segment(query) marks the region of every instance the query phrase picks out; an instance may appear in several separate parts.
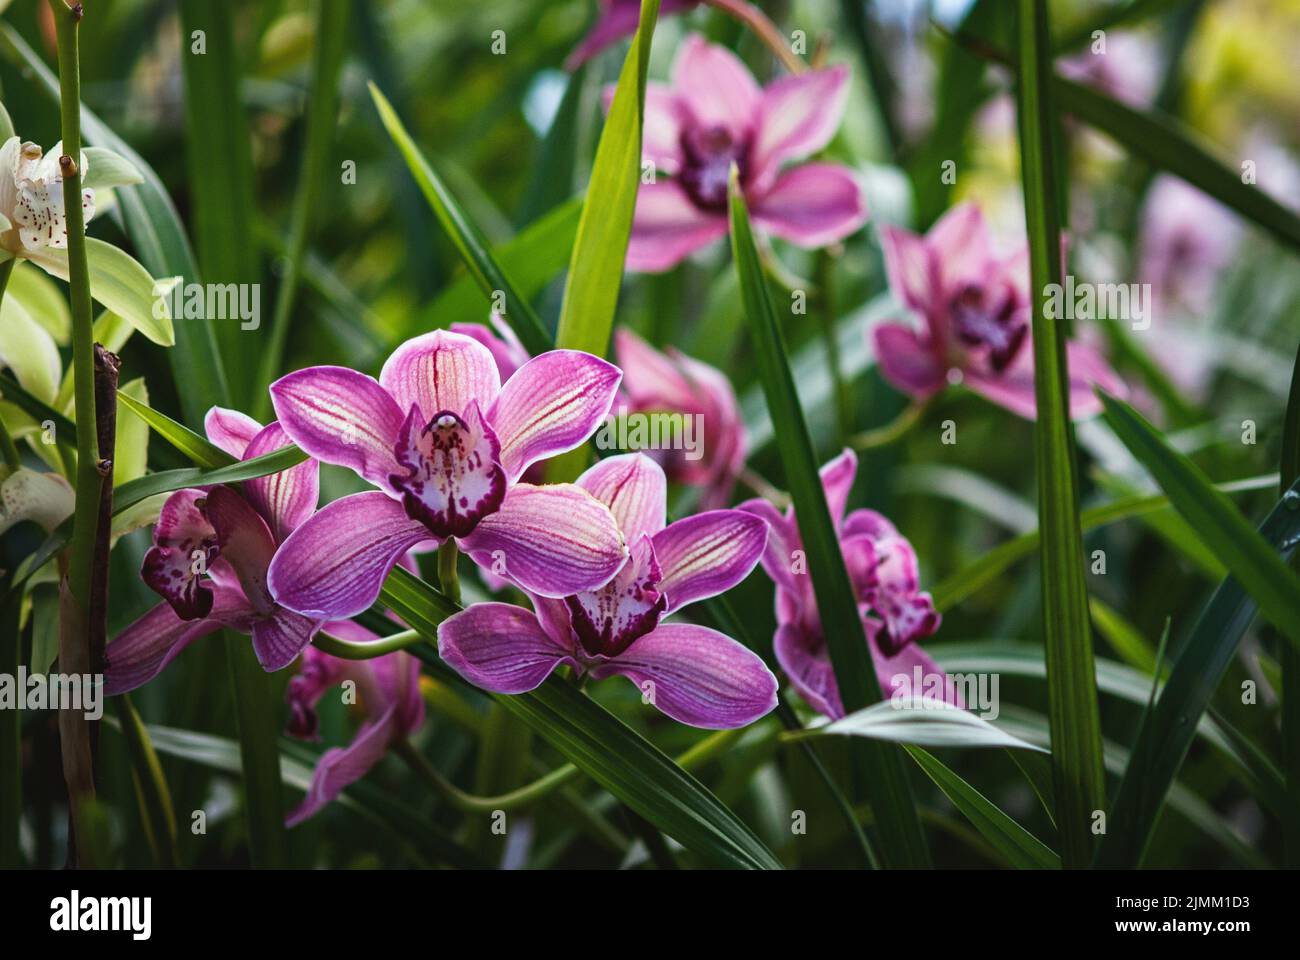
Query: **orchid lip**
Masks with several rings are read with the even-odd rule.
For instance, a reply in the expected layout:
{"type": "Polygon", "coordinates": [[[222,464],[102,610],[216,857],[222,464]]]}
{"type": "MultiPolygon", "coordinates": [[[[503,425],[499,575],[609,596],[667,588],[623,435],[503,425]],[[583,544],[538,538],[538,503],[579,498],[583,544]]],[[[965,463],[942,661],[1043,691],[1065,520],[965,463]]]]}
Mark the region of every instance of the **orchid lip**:
{"type": "Polygon", "coordinates": [[[495,434],[478,411],[477,404],[472,404],[464,418],[449,410],[438,411],[421,429],[418,409],[413,405],[400,431],[394,451],[398,463],[407,469],[405,474],[392,474],[389,479],[408,516],[424,525],[438,538],[468,536],[483,517],[496,511],[505,497],[507,482],[505,472],[500,462],[500,446],[495,434]]]}
{"type": "Polygon", "coordinates": [[[657,588],[663,576],[649,538],[645,536],[635,547],[624,567],[609,584],[599,590],[566,597],[565,602],[570,614],[571,629],[583,650],[592,657],[614,658],[624,652],[638,639],[656,629],[668,605],[668,596],[657,588]]]}
{"type": "Polygon", "coordinates": [[[733,163],[738,167],[741,183],[746,182],[749,163],[750,143],[748,138],[738,140],[722,126],[695,128],[684,131],[681,137],[681,150],[684,161],[679,178],[682,185],[696,206],[704,210],[721,211],[726,210],[730,169],[733,163]]]}

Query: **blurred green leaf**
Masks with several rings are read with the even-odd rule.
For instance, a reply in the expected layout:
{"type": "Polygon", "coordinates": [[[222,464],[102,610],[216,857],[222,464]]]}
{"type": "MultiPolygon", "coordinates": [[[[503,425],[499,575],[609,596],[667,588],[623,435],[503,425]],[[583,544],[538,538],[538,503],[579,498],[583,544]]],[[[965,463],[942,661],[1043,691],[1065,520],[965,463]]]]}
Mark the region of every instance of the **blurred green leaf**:
{"type": "Polygon", "coordinates": [[[1009,735],[975,714],[939,700],[920,702],[892,698],[854,712],[824,725],[809,729],[804,736],[840,735],[929,747],[1005,747],[1037,751],[1041,749],[1009,735]]]}
{"type": "Polygon", "coordinates": [[[119,402],[147,424],[165,440],[196,464],[205,467],[218,467],[235,463],[236,459],[199,434],[127,394],[119,391],[119,402]]]}
{"type": "Polygon", "coordinates": [[[160,867],[174,867],[178,865],[176,823],[170,791],[148,732],[128,696],[124,694],[116,698],[119,726],[127,746],[132,765],[132,778],[136,789],[140,814],[150,846],[160,867]]]}
{"type": "Polygon", "coordinates": [[[502,313],[529,352],[535,356],[551,348],[551,338],[541,320],[525,298],[521,296],[496,261],[482,232],[466,215],[412,139],[384,95],[371,83],[370,92],[385,126],[449,238],[453,241],[469,272],[488,301],[495,304],[499,294],[504,309],[502,313]]]}
{"type": "MultiPolygon", "coordinates": [[[[1198,722],[1237,650],[1238,643],[1257,612],[1257,602],[1235,576],[1230,576],[1217,588],[1178,657],[1135,744],[1124,777],[1108,815],[1109,829],[1097,851],[1097,866],[1130,867],[1141,864],[1167,793],[1186,755],[1198,722]]],[[[1300,539],[1300,513],[1284,499],[1275,506],[1256,533],[1248,530],[1249,537],[1260,542],[1278,564],[1293,552],[1300,539]]],[[[1300,497],[1300,480],[1287,493],[1300,497]]]]}
{"type": "Polygon", "coordinates": [[[47,274],[27,263],[19,261],[15,267],[5,291],[5,301],[13,299],[26,308],[34,320],[45,328],[60,345],[68,346],[71,328],[71,314],[65,295],[47,274]]]}
{"type": "MultiPolygon", "coordinates": [[[[1149,423],[1124,402],[1103,393],[1105,419],[1122,442],[1151,473],[1172,504],[1208,546],[1259,603],[1262,613],[1295,644],[1300,645],[1300,579],[1287,567],[1270,544],[1261,539],[1232,504],[1188,458],[1174,450],[1149,423]]],[[[1300,514],[1300,494],[1289,491],[1283,502],[1300,514]]]]}

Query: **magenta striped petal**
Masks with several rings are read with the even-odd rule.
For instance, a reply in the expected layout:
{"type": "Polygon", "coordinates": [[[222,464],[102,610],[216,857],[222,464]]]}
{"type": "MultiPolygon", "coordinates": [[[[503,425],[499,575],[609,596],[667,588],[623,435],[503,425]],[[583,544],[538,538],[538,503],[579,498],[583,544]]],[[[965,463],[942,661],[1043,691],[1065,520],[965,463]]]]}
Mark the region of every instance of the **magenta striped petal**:
{"type": "Polygon", "coordinates": [[[695,205],[681,185],[671,180],[661,179],[654,183],[641,185],[637,195],[633,225],[624,266],[630,271],[656,273],[668,270],[693,253],[727,234],[728,222],[725,214],[702,210],[695,205]]]}
{"type": "Polygon", "coordinates": [[[794,593],[804,593],[808,576],[798,576],[793,572],[796,558],[795,553],[803,548],[792,514],[784,514],[768,501],[756,498],[741,503],[737,509],[753,514],[764,521],[768,528],[767,544],[761,559],[764,570],[777,586],[794,593]]]}
{"type": "Polygon", "coordinates": [[[360,779],[381,760],[398,733],[397,707],[393,706],[376,721],[364,724],[351,744],[346,748],[333,748],[325,752],[317,763],[310,786],[302,802],[286,817],[286,827],[293,827],[310,818],[338,796],[344,788],[360,779]]]}
{"type": "Polygon", "coordinates": [[[295,530],[277,551],[269,569],[269,588],[276,602],[308,617],[326,620],[349,618],[368,608],[377,598],[386,575],[410,547],[431,537],[426,527],[408,517],[400,504],[378,491],[359,493],[333,501],[295,530]]]}
{"type": "Polygon", "coordinates": [[[529,354],[515,332],[499,313],[492,311],[489,319],[490,325],[463,323],[452,323],[449,328],[452,332],[471,337],[487,348],[496,362],[501,381],[505,382],[518,368],[528,361],[529,354]]]}
{"type": "Polygon", "coordinates": [[[235,410],[214,406],[205,414],[204,425],[207,439],[222,450],[239,459],[245,459],[245,450],[254,437],[263,429],[259,423],[245,414],[235,410]]]}
{"type": "Polygon", "coordinates": [[[246,630],[252,613],[238,589],[218,587],[214,592],[213,604],[208,616],[200,620],[181,620],[167,603],[159,604],[128,626],[108,644],[105,653],[105,694],[110,696],[131,691],[153,679],[194,640],[227,626],[246,630]]]}
{"type": "Polygon", "coordinates": [[[778,629],[774,639],[774,653],[781,668],[802,698],[816,711],[833,719],[844,716],[844,711],[826,644],[820,636],[812,634],[795,624],[783,624],[778,629]]]}
{"type": "Polygon", "coordinates": [[[809,157],[824,148],[833,137],[843,117],[849,86],[849,69],[841,65],[827,69],[780,77],[763,90],[756,134],[751,156],[752,179],[759,184],[770,182],[784,162],[809,157]]]}
{"type": "Polygon", "coordinates": [[[483,518],[472,534],[458,540],[476,563],[503,574],[525,589],[543,596],[558,598],[601,587],[619,571],[628,555],[624,540],[609,509],[575,484],[542,485],[518,484],[509,490],[498,511],[483,518]]]}
{"type": "Polygon", "coordinates": [[[572,647],[556,641],[543,629],[534,615],[524,608],[509,604],[489,602],[475,604],[442,622],[438,628],[438,645],[440,657],[470,683],[495,693],[518,694],[536,689],[557,666],[566,663],[575,664],[572,647]]]}
{"type": "Polygon", "coordinates": [[[242,496],[229,487],[216,486],[207,493],[205,511],[216,533],[222,559],[234,570],[242,590],[252,607],[260,614],[270,614],[274,605],[266,583],[267,569],[277,549],[269,529],[261,517],[242,496]]]}
{"type": "Polygon", "coordinates": [[[313,457],[323,462],[348,467],[376,486],[389,490],[388,477],[399,469],[393,450],[405,413],[373,378],[343,367],[319,366],[297,371],[279,379],[270,388],[271,397],[280,425],[289,438],[313,457]]]}
{"type": "Polygon", "coordinates": [[[627,543],[635,543],[644,535],[653,536],[665,528],[667,482],[662,466],[643,454],[637,453],[609,457],[598,462],[579,477],[576,483],[609,507],[627,543]]]}
{"type": "Polygon", "coordinates": [[[282,669],[292,663],[309,643],[320,626],[320,621],[310,619],[287,609],[279,608],[269,617],[256,621],[252,626],[252,642],[257,659],[265,671],[272,672],[282,669]]]}
{"type": "Polygon", "coordinates": [[[659,590],[668,598],[668,612],[679,610],[687,604],[723,593],[745,579],[762,557],[768,536],[768,525],[755,514],[741,510],[717,510],[694,515],[671,524],[654,537],[653,544],[662,572],[659,590]]]}
{"type": "Polygon", "coordinates": [[[481,410],[487,411],[500,390],[501,384],[496,362],[488,349],[471,337],[445,330],[437,330],[406,341],[397,348],[384,364],[379,381],[405,415],[413,404],[419,408],[422,423],[426,423],[439,413],[447,410],[463,417],[471,402],[477,401],[481,410]]]}
{"type": "Polygon", "coordinates": [[[776,706],[777,680],[758,656],[738,642],[714,630],[696,625],[667,623],[634,642],[622,655],[591,670],[595,680],[616,674],[630,678],[642,692],[642,696],[667,715],[683,723],[709,729],[724,729],[744,726],[764,716],[776,706]]]}
{"type": "Polygon", "coordinates": [[[822,466],[819,472],[831,518],[837,530],[840,528],[857,471],[857,455],[852,449],[846,448],[836,457],[822,466]]]}
{"type": "MultiPolygon", "coordinates": [[[[309,459],[284,471],[247,481],[244,485],[245,496],[267,522],[277,543],[281,542],[316,510],[319,491],[319,465],[314,459],[309,459]]],[[[257,434],[248,445],[243,460],[270,453],[292,443],[278,423],[273,422],[257,434]]]]}
{"type": "Polygon", "coordinates": [[[501,442],[500,458],[510,480],[515,481],[531,463],[576,448],[597,430],[608,413],[623,374],[617,367],[593,355],[573,350],[553,350],[534,358],[522,365],[504,385],[488,413],[488,419],[501,442]]]}

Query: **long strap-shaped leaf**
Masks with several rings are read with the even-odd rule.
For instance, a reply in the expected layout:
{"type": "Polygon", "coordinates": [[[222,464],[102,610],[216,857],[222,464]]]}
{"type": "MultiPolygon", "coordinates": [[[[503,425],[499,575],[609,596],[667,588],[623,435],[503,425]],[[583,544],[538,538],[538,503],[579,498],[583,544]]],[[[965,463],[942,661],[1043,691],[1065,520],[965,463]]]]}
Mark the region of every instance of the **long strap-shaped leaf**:
{"type": "MultiPolygon", "coordinates": [[[[851,713],[880,700],[880,688],[869,654],[862,623],[822,487],[810,435],[800,407],[781,332],[760,262],[745,205],[733,168],[730,191],[731,245],[740,279],[743,306],[751,328],[758,367],[799,526],[821,621],[844,708],[851,713]]],[[[856,747],[870,785],[878,847],[887,866],[922,866],[928,864],[928,855],[901,752],[888,744],[865,742],[856,747]]]]}
{"type": "MultiPolygon", "coordinates": [[[[145,179],[142,183],[115,191],[129,234],[143,265],[153,277],[181,276],[187,281],[198,282],[199,273],[187,236],[165,187],[153,169],[103,122],[83,105],[80,113],[84,135],[89,143],[109,148],[135,166],[145,179]]],[[[197,426],[211,405],[229,405],[228,384],[210,321],[198,318],[175,325],[176,344],[167,352],[176,383],[185,385],[179,394],[186,421],[197,426]]],[[[10,54],[9,58],[31,72],[41,88],[52,98],[58,98],[58,81],[42,60],[9,24],[0,23],[0,47],[10,54]]]]}
{"type": "MultiPolygon", "coordinates": [[[[1149,470],[1176,510],[1257,601],[1263,614],[1294,644],[1300,646],[1300,579],[1291,571],[1268,542],[1261,538],[1233,505],[1186,456],[1174,450],[1147,421],[1123,401],[1103,394],[1104,418],[1132,454],[1149,470]]],[[[1300,507],[1300,499],[1293,503],[1284,499],[1291,507],[1300,507]]]]}
{"type": "Polygon", "coordinates": [[[659,0],[642,0],[639,26],[626,57],[598,146],[570,261],[556,337],[557,347],[583,350],[601,357],[606,352],[618,299],[640,181],[642,157],[642,125],[649,53],[660,4],[659,0]]]}
{"type": "Polygon", "coordinates": [[[482,232],[464,212],[409,134],[389,102],[372,83],[370,91],[385,127],[394,141],[443,228],[459,252],[468,271],[488,299],[495,304],[499,296],[504,299],[504,315],[528,351],[535,355],[551,348],[551,339],[543,323],[526,299],[521,297],[493,256],[482,232]]]}
{"type": "MultiPolygon", "coordinates": [[[[1300,867],[1300,650],[1286,646],[1279,654],[1283,680],[1282,729],[1286,794],[1284,815],[1284,864],[1290,868],[1300,867]]],[[[1280,484],[1283,488],[1300,478],[1300,347],[1298,345],[1284,419],[1282,449],[1280,459],[1280,484]]],[[[1292,570],[1300,570],[1300,564],[1293,558],[1292,570]]]]}
{"type": "MultiPolygon", "coordinates": [[[[780,869],[781,864],[748,827],[702,784],[649,742],[572,686],[553,676],[532,692],[516,696],[494,695],[496,701],[521,719],[573,763],[628,806],[689,849],[716,865],[760,869],[780,869]]],[[[415,630],[436,644],[437,624],[460,607],[429,585],[401,568],[393,569],[379,599],[415,630]]],[[[430,644],[418,644],[408,649],[435,670],[453,677],[430,644]]]]}
{"type": "Polygon", "coordinates": [[[1061,865],[1060,858],[1049,848],[938,759],[920,747],[908,746],[907,751],[921,768],[972,824],[987,841],[1015,867],[1025,869],[1058,869],[1061,865]]]}
{"type": "MultiPolygon", "coordinates": [[[[1234,576],[1229,576],[1216,589],[1175,665],[1141,731],[1108,818],[1109,830],[1097,851],[1097,866],[1130,867],[1139,864],[1148,844],[1164,799],[1185,757],[1200,720],[1258,607],[1249,590],[1234,576]]],[[[1300,510],[1292,509],[1289,497],[1300,498],[1299,480],[1269,514],[1257,532],[1248,530],[1250,539],[1259,541],[1279,564],[1294,551],[1300,535],[1300,510]]]]}
{"type": "Polygon", "coordinates": [[[1074,867],[1085,865],[1092,857],[1091,817],[1105,802],[1105,781],[1088,614],[1074,437],[1069,412],[1065,332],[1045,308],[1048,285],[1060,283],[1060,224],[1057,177],[1051,132],[1052,110],[1048,81],[1051,65],[1045,0],[1019,0],[1017,26],[1019,69],[1017,86],[1021,160],[1033,295],[1033,342],[1036,404],[1035,457],[1041,539],[1042,605],[1058,826],[1064,864],[1074,867]]]}

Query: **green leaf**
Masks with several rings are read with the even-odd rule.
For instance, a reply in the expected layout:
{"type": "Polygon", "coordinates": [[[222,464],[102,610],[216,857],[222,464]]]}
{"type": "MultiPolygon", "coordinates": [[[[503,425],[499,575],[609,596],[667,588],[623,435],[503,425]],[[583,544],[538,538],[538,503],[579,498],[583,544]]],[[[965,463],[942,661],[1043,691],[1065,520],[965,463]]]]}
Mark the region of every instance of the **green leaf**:
{"type": "Polygon", "coordinates": [[[131,702],[129,696],[125,694],[115,698],[120,730],[123,735],[132,764],[132,778],[136,789],[143,826],[158,865],[165,868],[178,866],[176,842],[176,821],[169,788],[147,730],[131,702]]]}
{"type": "Polygon", "coordinates": [[[1033,296],[1032,333],[1037,413],[1035,436],[1035,472],[1038,490],[1043,624],[1053,751],[1055,795],[1063,861],[1076,868],[1092,859],[1092,813],[1105,805],[1105,780],[1088,613],[1074,437],[1069,410],[1065,331],[1046,307],[1049,286],[1061,282],[1059,188],[1052,129],[1055,116],[1050,94],[1051,54],[1045,0],[1018,0],[1016,28],[1019,52],[1017,95],[1021,165],[1033,296]]]}
{"type": "MultiPolygon", "coordinates": [[[[155,277],[183,276],[187,282],[198,282],[198,271],[186,234],[169,194],[155,171],[105,124],[83,105],[81,111],[82,133],[86,141],[109,148],[133,165],[145,179],[142,184],[117,191],[117,200],[125,220],[127,232],[146,271],[155,277]]],[[[174,348],[167,353],[176,382],[187,386],[179,395],[187,423],[199,425],[211,405],[230,405],[225,374],[208,319],[190,320],[180,326],[174,348]]],[[[40,57],[11,25],[0,21],[0,50],[16,65],[30,72],[46,95],[57,102],[59,95],[58,81],[40,57]]]]}
{"type": "Polygon", "coordinates": [[[1062,109],[1111,137],[1131,154],[1179,177],[1263,228],[1291,247],[1300,247],[1300,217],[1255,185],[1243,183],[1241,171],[1234,170],[1217,159],[1192,131],[1162,113],[1136,110],[1088,86],[1058,76],[1054,78],[1053,88],[1062,109]]]}
{"type": "Polygon", "coordinates": [[[85,147],[82,152],[87,165],[82,180],[82,188],[101,189],[140,184],[144,182],[144,178],[140,171],[130,161],[111,150],[101,147],[85,147]]]}
{"type": "Polygon", "coordinates": [[[216,467],[228,465],[237,462],[235,458],[209,441],[203,436],[192,431],[183,425],[125,393],[118,391],[119,402],[147,424],[164,439],[199,466],[216,467]]]}
{"type": "Polygon", "coordinates": [[[446,233],[458,250],[470,275],[490,302],[497,299],[498,291],[504,302],[504,315],[529,353],[536,355],[552,348],[551,338],[541,320],[525,298],[521,296],[493,257],[488,243],[481,231],[466,215],[412,139],[387,100],[374,84],[370,84],[370,91],[385,127],[392,138],[446,233]]]}
{"type": "MultiPolygon", "coordinates": [[[[1253,596],[1234,575],[1229,577],[1216,589],[1179,656],[1135,744],[1120,788],[1108,815],[1109,830],[1098,849],[1096,863],[1100,866],[1138,866],[1145,853],[1166,795],[1186,755],[1198,722],[1237,650],[1238,643],[1259,608],[1253,596]]],[[[1251,540],[1258,540],[1277,562],[1291,554],[1300,540],[1300,510],[1293,510],[1285,496],[1262,523],[1258,533],[1247,530],[1251,540]]],[[[1300,480],[1287,493],[1300,498],[1300,480]]]]}
{"type": "Polygon", "coordinates": [[[26,307],[15,298],[4,296],[0,309],[0,367],[7,367],[26,391],[45,402],[53,401],[58,392],[62,366],[57,345],[46,329],[36,322],[26,307]]]}
{"type": "MultiPolygon", "coordinates": [[[[514,281],[517,294],[529,302],[543,291],[546,286],[566,266],[576,233],[583,203],[575,198],[558,206],[493,250],[492,255],[514,281]]],[[[473,276],[467,272],[459,277],[442,291],[428,310],[419,314],[414,333],[447,326],[453,322],[483,322],[486,314],[482,295],[473,276]]]]}
{"type": "Polygon", "coordinates": [[[642,0],[639,25],[624,63],[599,143],[572,253],[556,337],[556,346],[604,356],[607,350],[620,290],[641,175],[642,132],[646,79],[651,42],[659,11],[659,0],[642,0]]]}
{"type": "Polygon", "coordinates": [[[34,320],[43,326],[60,345],[67,346],[70,338],[71,324],[71,315],[67,300],[60,288],[42,271],[20,260],[15,266],[5,293],[5,300],[13,299],[25,307],[34,320]]]}
{"type": "MultiPolygon", "coordinates": [[[[741,299],[754,344],[758,376],[764,390],[796,515],[837,685],[846,710],[855,711],[880,700],[880,686],[868,652],[863,626],[820,480],[816,457],[788,363],[787,352],[733,167],[730,191],[730,219],[733,256],[740,279],[741,299]]],[[[899,748],[869,741],[858,745],[857,752],[869,783],[879,839],[877,845],[887,866],[920,866],[928,863],[928,854],[899,748]]]]}
{"type": "Polygon", "coordinates": [[[941,701],[909,702],[892,700],[878,703],[808,731],[807,735],[836,735],[860,737],[897,743],[931,747],[1003,747],[1039,751],[1039,748],[1009,735],[975,714],[941,701]]]}
{"type": "Polygon", "coordinates": [[[1258,602],[1262,613],[1295,644],[1300,645],[1300,581],[1227,499],[1187,457],[1174,450],[1146,420],[1124,402],[1102,393],[1105,420],[1131,453],[1147,468],[1183,518],[1258,602]]]}
{"type": "MultiPolygon", "coordinates": [[[[182,37],[189,38],[199,29],[205,37],[204,54],[195,56],[186,48],[180,57],[184,81],[186,155],[193,227],[202,274],[219,283],[257,283],[261,272],[258,244],[248,242],[254,226],[254,197],[251,131],[241,96],[240,58],[234,35],[235,6],[222,0],[182,0],[180,7],[182,37]],[[224,122],[211,122],[218,115],[224,122]]],[[[240,323],[217,323],[214,332],[227,365],[232,396],[246,397],[253,388],[257,364],[266,345],[263,338],[242,330],[240,323]]]]}
{"type": "Polygon", "coordinates": [[[1023,869],[1059,869],[1061,865],[1060,857],[949,768],[926,751],[910,745],[906,750],[924,771],[988,842],[992,844],[1015,867],[1023,869]]]}
{"type": "MultiPolygon", "coordinates": [[[[113,456],[113,485],[117,487],[144,476],[147,470],[148,424],[140,417],[123,415],[127,408],[120,400],[117,405],[116,432],[113,456]]],[[[137,378],[123,385],[119,390],[142,406],[148,407],[148,391],[143,378],[137,378]]]]}
{"type": "Polygon", "coordinates": [[[51,421],[60,442],[75,443],[76,433],[75,424],[65,416],[26,390],[5,371],[0,371],[0,396],[39,422],[51,421]]]}
{"type": "MultiPolygon", "coordinates": [[[[171,284],[168,280],[156,281],[141,264],[119,248],[91,237],[86,237],[86,251],[90,277],[90,292],[92,297],[111,312],[119,316],[151,341],[163,346],[174,346],[175,336],[166,297],[160,296],[171,284]]],[[[67,251],[47,248],[31,255],[31,260],[49,273],[66,281],[68,277],[67,251]]]]}
{"type": "MultiPolygon", "coordinates": [[[[571,685],[553,676],[532,692],[516,696],[493,695],[494,699],[523,721],[575,765],[652,824],[716,866],[780,869],[780,862],[743,823],[702,784],[654,746],[571,685]]],[[[438,623],[460,607],[408,571],[396,567],[387,579],[379,600],[413,629],[436,644],[438,623]]],[[[442,676],[457,679],[428,643],[407,648],[442,676]]]]}
{"type": "MultiPolygon", "coordinates": [[[[1039,547],[1039,534],[1036,530],[1005,542],[988,551],[975,562],[936,585],[931,592],[936,608],[941,612],[949,610],[979,590],[994,582],[1014,564],[1033,553],[1039,547]]],[[[1082,529],[1088,531],[1121,520],[1160,510],[1170,509],[1168,496],[1160,495],[1137,495],[1127,497],[1084,511],[1080,518],[1082,529]]],[[[1277,475],[1265,475],[1219,484],[1216,488],[1226,493],[1252,492],[1276,487],[1277,475]]]]}
{"type": "MultiPolygon", "coordinates": [[[[1283,765],[1286,772],[1285,786],[1284,829],[1284,865],[1293,868],[1300,866],[1300,650],[1284,644],[1279,652],[1280,667],[1282,675],[1282,721],[1283,765]]],[[[1300,478],[1300,346],[1298,346],[1284,415],[1282,448],[1280,458],[1280,485],[1283,489],[1300,478]]],[[[1292,570],[1300,570],[1300,562],[1292,559],[1292,570]]]]}

